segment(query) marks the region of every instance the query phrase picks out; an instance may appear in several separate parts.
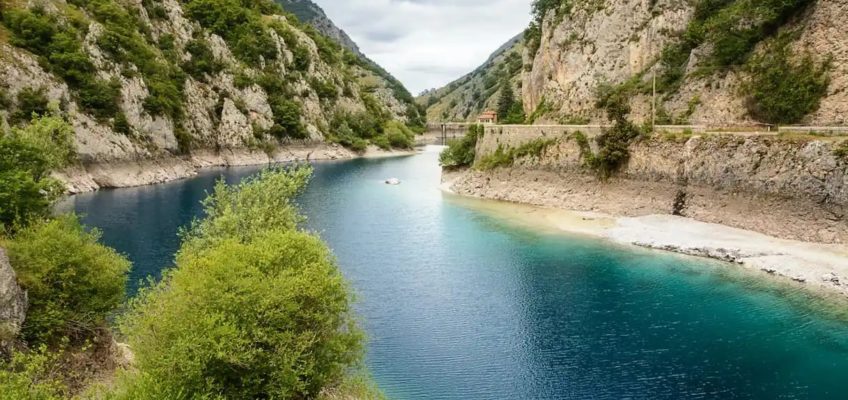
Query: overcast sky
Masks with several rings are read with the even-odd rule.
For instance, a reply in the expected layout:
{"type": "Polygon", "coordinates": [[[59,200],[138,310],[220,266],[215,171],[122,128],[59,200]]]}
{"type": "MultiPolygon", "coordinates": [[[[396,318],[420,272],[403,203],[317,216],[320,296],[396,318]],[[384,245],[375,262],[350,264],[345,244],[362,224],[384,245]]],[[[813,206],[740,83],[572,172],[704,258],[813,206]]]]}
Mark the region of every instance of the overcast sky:
{"type": "Polygon", "coordinates": [[[440,87],[469,72],[484,62],[489,55],[508,40],[526,28],[530,20],[530,0],[312,0],[322,7],[331,19],[351,36],[365,54],[385,68],[404,83],[415,96],[424,89],[440,87]]]}

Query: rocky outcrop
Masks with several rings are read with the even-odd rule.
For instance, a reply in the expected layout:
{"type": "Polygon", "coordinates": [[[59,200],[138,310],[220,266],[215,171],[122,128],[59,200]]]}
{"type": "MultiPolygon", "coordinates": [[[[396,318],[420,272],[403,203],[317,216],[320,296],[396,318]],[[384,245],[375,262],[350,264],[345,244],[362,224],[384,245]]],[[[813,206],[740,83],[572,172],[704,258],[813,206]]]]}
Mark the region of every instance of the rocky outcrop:
{"type": "Polygon", "coordinates": [[[794,139],[781,137],[708,135],[677,139],[660,137],[638,141],[630,147],[630,160],[615,177],[602,181],[585,164],[579,146],[572,133],[555,131],[544,127],[487,127],[477,146],[477,160],[482,159],[499,149],[508,150],[540,138],[557,140],[537,154],[516,159],[513,166],[489,171],[470,171],[455,182],[453,190],[461,194],[583,211],[594,211],[623,216],[639,216],[655,214],[676,214],[704,221],[760,232],[781,238],[827,243],[848,243],[848,161],[835,154],[839,139],[794,139]]]}
{"type": "Polygon", "coordinates": [[[16,275],[9,262],[4,249],[0,248],[0,352],[7,348],[19,332],[25,319],[28,302],[26,292],[17,284],[16,275]]]}
{"type": "Polygon", "coordinates": [[[276,0],[285,10],[290,12],[302,21],[311,25],[317,30],[327,36],[335,40],[350,51],[359,56],[364,56],[357,45],[349,36],[345,31],[340,28],[329,18],[321,7],[309,0],[276,0]]]}

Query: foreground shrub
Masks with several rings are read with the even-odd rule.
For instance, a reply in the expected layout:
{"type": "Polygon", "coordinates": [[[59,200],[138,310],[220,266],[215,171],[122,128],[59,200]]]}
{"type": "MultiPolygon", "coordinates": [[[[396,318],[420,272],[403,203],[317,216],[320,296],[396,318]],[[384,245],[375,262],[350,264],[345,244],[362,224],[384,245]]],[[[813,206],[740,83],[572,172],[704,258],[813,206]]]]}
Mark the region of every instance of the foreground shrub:
{"type": "Polygon", "coordinates": [[[142,292],[120,324],[135,352],[138,372],[126,376],[118,393],[125,398],[177,399],[200,398],[250,399],[265,398],[314,398],[328,385],[335,386],[344,381],[347,369],[361,360],[363,336],[352,318],[348,288],[328,248],[316,236],[296,230],[302,218],[291,203],[291,198],[300,191],[311,173],[307,167],[289,170],[267,171],[235,188],[220,184],[205,202],[206,220],[195,222],[185,234],[183,246],[176,259],[176,268],[166,274],[162,282],[142,292]]]}
{"type": "Polygon", "coordinates": [[[34,120],[28,127],[13,129],[10,135],[0,138],[0,223],[5,231],[11,231],[17,225],[25,225],[31,220],[48,216],[53,203],[62,193],[61,184],[48,176],[51,170],[63,166],[74,158],[71,142],[72,138],[72,128],[61,119],[52,116],[34,120]]]}
{"type": "Polygon", "coordinates": [[[29,296],[29,308],[22,332],[25,340],[31,344],[53,344],[67,336],[73,342],[79,343],[96,336],[105,325],[107,317],[118,308],[124,299],[126,279],[130,264],[125,258],[113,250],[98,243],[101,234],[96,230],[86,231],[76,216],[70,215],[47,222],[38,223],[22,230],[11,240],[3,244],[8,250],[10,261],[17,274],[18,280],[29,296]]]}
{"type": "Polygon", "coordinates": [[[483,127],[480,125],[473,125],[469,127],[467,134],[463,138],[454,140],[448,143],[448,148],[441,153],[439,159],[441,166],[447,168],[454,168],[471,166],[475,160],[476,145],[478,138],[483,132],[483,127]]]}
{"type": "Polygon", "coordinates": [[[34,400],[56,400],[64,398],[67,389],[53,372],[52,367],[55,363],[55,356],[48,353],[45,347],[41,347],[40,350],[29,353],[20,352],[13,355],[7,363],[0,359],[0,393],[4,399],[34,400]]]}
{"type": "Polygon", "coordinates": [[[294,230],[305,218],[299,214],[292,200],[306,186],[312,171],[307,166],[289,170],[266,170],[238,185],[229,186],[220,180],[216,185],[212,194],[202,202],[206,218],[194,221],[189,229],[182,232],[183,243],[180,252],[189,253],[214,246],[217,242],[229,239],[249,240],[255,236],[270,229],[285,230],[294,230]]]}

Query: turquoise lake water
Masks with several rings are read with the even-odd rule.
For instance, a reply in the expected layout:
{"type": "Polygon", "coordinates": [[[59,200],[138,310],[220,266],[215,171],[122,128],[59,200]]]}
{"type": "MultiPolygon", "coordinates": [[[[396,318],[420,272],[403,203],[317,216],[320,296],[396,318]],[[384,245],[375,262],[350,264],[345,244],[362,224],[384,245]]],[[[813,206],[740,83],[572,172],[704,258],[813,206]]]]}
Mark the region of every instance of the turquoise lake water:
{"type": "MultiPolygon", "coordinates": [[[[314,180],[298,201],[309,220],[307,225],[328,241],[358,296],[357,309],[370,338],[366,363],[381,388],[391,399],[848,399],[848,322],[837,314],[845,304],[822,305],[796,288],[765,282],[724,264],[609,244],[594,239],[530,229],[456,201],[438,190],[440,175],[436,151],[408,157],[316,163],[314,180]],[[390,176],[402,179],[402,186],[389,186],[381,182],[390,176]]],[[[104,231],[104,241],[129,256],[134,263],[132,292],[139,281],[169,265],[178,245],[177,230],[200,213],[200,202],[219,176],[233,182],[258,171],[258,167],[206,170],[193,179],[146,187],[104,191],[72,197],[62,206],[85,214],[85,222],[104,231]]]]}

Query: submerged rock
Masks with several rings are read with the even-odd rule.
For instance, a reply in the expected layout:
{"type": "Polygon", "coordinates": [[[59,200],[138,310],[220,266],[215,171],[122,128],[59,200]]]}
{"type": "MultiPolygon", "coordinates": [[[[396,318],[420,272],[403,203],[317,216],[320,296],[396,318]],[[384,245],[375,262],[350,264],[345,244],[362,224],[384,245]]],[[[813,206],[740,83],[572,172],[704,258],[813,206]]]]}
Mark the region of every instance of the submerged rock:
{"type": "Polygon", "coordinates": [[[26,292],[18,285],[15,273],[10,264],[4,249],[0,248],[0,350],[7,348],[20,331],[22,325],[25,319],[26,311],[28,302],[26,292]]]}

